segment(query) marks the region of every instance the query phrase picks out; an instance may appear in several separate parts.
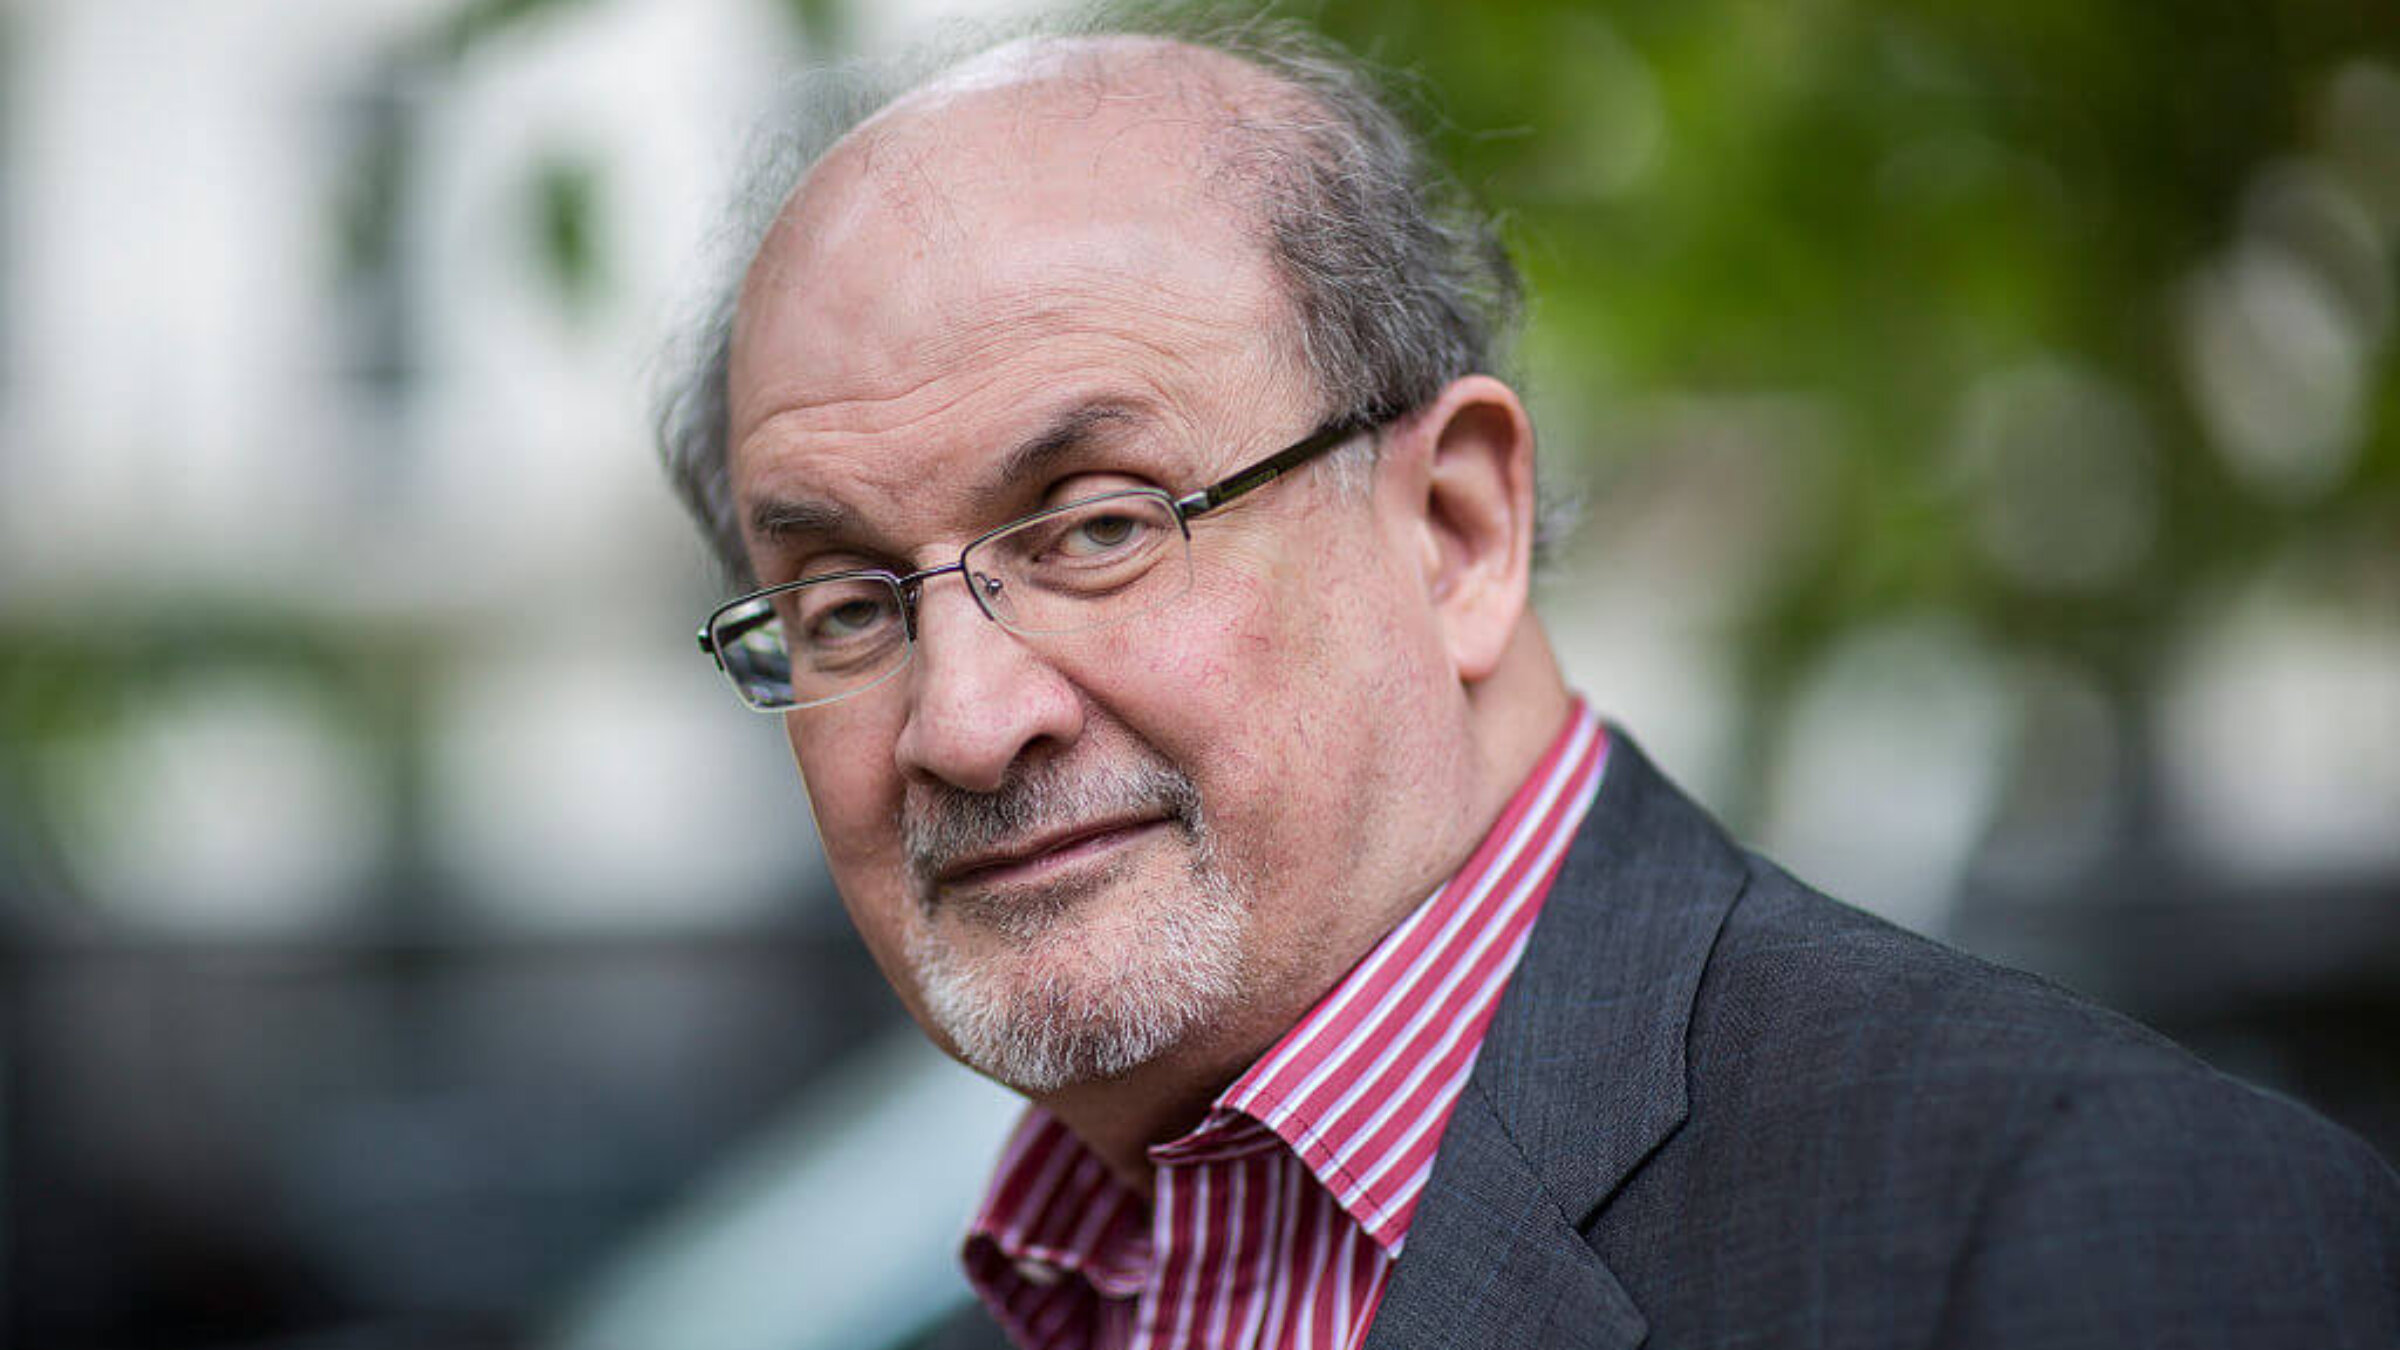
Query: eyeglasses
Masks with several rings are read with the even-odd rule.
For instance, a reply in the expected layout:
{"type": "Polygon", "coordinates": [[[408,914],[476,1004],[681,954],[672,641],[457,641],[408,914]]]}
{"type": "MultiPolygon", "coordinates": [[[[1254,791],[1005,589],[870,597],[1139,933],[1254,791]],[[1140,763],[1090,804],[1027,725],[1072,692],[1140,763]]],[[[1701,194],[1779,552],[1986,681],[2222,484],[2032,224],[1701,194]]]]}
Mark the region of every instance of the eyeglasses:
{"type": "Polygon", "coordinates": [[[880,569],[844,570],[765,588],[722,604],[703,624],[696,639],[750,708],[776,712],[821,706],[871,689],[905,668],[917,643],[917,608],[924,582],[946,574],[959,573],[985,616],[1014,634],[1039,636],[1085,631],[1118,624],[1182,596],[1192,585],[1188,523],[1258,489],[1370,428],[1370,421],[1352,416],[1325,424],[1309,436],[1209,486],[1179,497],[1155,488],[1116,490],[1037,512],[981,535],[963,548],[957,562],[906,574],[880,569]]]}

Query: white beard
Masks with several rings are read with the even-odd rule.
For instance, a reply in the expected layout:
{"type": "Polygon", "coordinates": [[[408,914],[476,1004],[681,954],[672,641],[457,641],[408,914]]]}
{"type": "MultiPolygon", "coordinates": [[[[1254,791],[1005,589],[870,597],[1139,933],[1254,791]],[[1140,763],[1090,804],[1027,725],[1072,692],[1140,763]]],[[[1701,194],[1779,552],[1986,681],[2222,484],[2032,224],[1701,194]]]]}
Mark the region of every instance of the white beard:
{"type": "Polygon", "coordinates": [[[986,796],[945,795],[910,806],[902,825],[921,890],[948,859],[1061,824],[1093,819],[1134,806],[1165,807],[1191,855],[1182,882],[1130,895],[1104,894],[1127,884],[1123,868],[1040,891],[993,898],[968,896],[919,907],[906,947],[928,1014],[965,1063],[1028,1095],[1117,1076],[1159,1057],[1232,1009],[1240,997],[1251,910],[1248,893],[1221,869],[1191,781],[1161,760],[1074,781],[1057,770],[1042,770],[986,796]],[[983,941],[960,942],[962,926],[974,929],[983,941]]]}
{"type": "Polygon", "coordinates": [[[1010,936],[1006,947],[978,956],[965,955],[938,929],[928,926],[911,935],[910,949],[929,1014],[968,1064],[996,1080],[1031,1095],[1050,1092],[1071,1084],[1115,1077],[1159,1057],[1231,1007],[1238,997],[1242,944],[1247,931],[1247,907],[1225,878],[1194,866],[1194,893],[1164,902],[1140,924],[1097,923],[1074,909],[1050,910],[1040,933],[1010,936]]]}

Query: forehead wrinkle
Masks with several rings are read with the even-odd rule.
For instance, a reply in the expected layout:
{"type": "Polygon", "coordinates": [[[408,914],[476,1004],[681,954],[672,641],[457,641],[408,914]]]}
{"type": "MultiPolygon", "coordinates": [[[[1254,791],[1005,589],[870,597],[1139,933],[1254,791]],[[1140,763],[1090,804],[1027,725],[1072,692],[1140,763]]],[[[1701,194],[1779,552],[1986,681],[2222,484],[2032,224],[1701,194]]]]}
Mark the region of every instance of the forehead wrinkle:
{"type": "MultiPolygon", "coordinates": [[[[1062,338],[1120,343],[1178,367],[1188,367],[1199,352],[1245,333],[1270,345],[1282,341],[1283,294],[1262,275],[1263,295],[1254,296],[1247,286],[1205,293],[1145,265],[1141,256],[1117,257],[1106,251],[1087,256],[1024,256],[1019,274],[980,278],[970,303],[947,305],[930,329],[912,332],[904,346],[885,357],[851,343],[845,369],[809,371],[814,388],[805,388],[771,370],[751,372],[765,378],[742,403],[784,407],[756,420],[761,428],[804,406],[824,412],[851,403],[866,411],[908,400],[916,391],[917,371],[929,364],[986,369],[987,376],[966,393],[990,384],[989,367],[1062,338]],[[1260,315],[1251,308],[1262,299],[1271,312],[1260,315]]],[[[755,294],[750,315],[761,318],[779,297],[755,294]]],[[[1139,230],[1126,233],[1127,246],[1138,250],[1150,242],[1139,230]]],[[[1212,248],[1209,239],[1186,240],[1195,250],[1212,248]]],[[[743,351],[736,350],[737,366],[747,367],[743,351]]],[[[826,332],[822,318],[810,325],[826,332]]]]}
{"type": "Polygon", "coordinates": [[[765,477],[772,479],[799,476],[789,471],[779,472],[771,465],[779,460],[787,464],[808,453],[807,442],[829,442],[813,458],[835,451],[844,440],[871,441],[907,432],[949,412],[998,383],[1002,377],[998,370],[984,369],[982,377],[961,388],[945,388],[929,407],[910,412],[902,406],[927,393],[927,386],[919,385],[888,391],[871,388],[839,389],[805,398],[788,389],[779,395],[784,405],[761,417],[735,443],[736,480],[742,463],[766,462],[765,477]],[[878,426],[877,409],[901,408],[897,421],[878,426]]]}
{"type": "Polygon", "coordinates": [[[1070,282],[1029,282],[990,298],[937,333],[920,336],[909,352],[912,360],[970,374],[921,383],[913,370],[864,373],[759,423],[763,427],[796,415],[828,429],[881,436],[931,424],[969,404],[996,397],[1005,406],[1036,401],[1055,382],[1038,363],[1029,374],[1024,363],[1049,360],[1068,350],[1107,373],[1113,382],[1144,387],[1146,400],[1175,400],[1197,363],[1219,348],[1244,345],[1238,296],[1203,296],[1148,280],[1135,281],[1116,269],[1095,268],[1079,272],[1070,282]],[[931,402],[913,410],[907,404],[931,396],[931,402]]]}
{"type": "MultiPolygon", "coordinates": [[[[760,539],[775,540],[807,535],[878,539],[883,532],[866,513],[842,498],[844,481],[851,493],[872,499],[923,503],[929,489],[944,494],[944,483],[961,490],[959,500],[971,504],[993,500],[1018,481],[1092,448],[1106,427],[1154,424],[1163,420],[1163,393],[1146,380],[1117,379],[1085,392],[1070,392],[1040,426],[1007,449],[959,444],[956,430],[931,430],[893,452],[888,443],[934,420],[972,395],[962,392],[890,426],[852,430],[793,428],[775,435],[776,448],[757,451],[773,461],[746,495],[752,500],[746,518],[760,539]],[[976,463],[990,463],[980,472],[944,472],[929,482],[925,455],[940,456],[945,448],[966,450],[976,463]],[[909,444],[921,447],[925,454],[906,454],[909,444]]],[[[823,417],[832,406],[788,409],[769,421],[823,417]]],[[[901,395],[866,402],[890,403],[901,395]]]]}
{"type": "Polygon", "coordinates": [[[805,442],[822,438],[833,442],[880,440],[926,426],[994,392],[1024,389],[1014,403],[1041,392],[1039,383],[1017,379],[1012,363],[1079,340],[1122,344],[1149,359],[1114,362],[1107,367],[1118,380],[1151,387],[1145,398],[1117,400],[1128,405],[1172,396],[1151,360],[1184,372],[1206,345],[1185,340],[1195,335],[1210,337],[1209,325],[1192,322],[1187,309],[1155,300],[1156,286],[1139,286],[1104,275],[1101,279],[1144,313],[1100,324],[1087,311],[1060,300],[1052,287],[1027,287],[993,312],[922,341],[917,353],[972,372],[963,384],[860,377],[828,389],[802,391],[792,386],[769,391],[758,401],[784,404],[756,420],[736,441],[736,462],[802,450],[805,442]],[[932,400],[920,409],[907,406],[926,397],[932,400]]]}
{"type": "Polygon", "coordinates": [[[1111,279],[1142,307],[1131,316],[1117,310],[1101,325],[1087,307],[1067,307],[1047,288],[938,341],[947,364],[970,373],[965,381],[849,389],[774,412],[742,438],[736,464],[749,463],[749,519],[760,542],[787,544],[804,537],[886,540],[881,528],[862,509],[867,503],[919,513],[929,490],[952,501],[932,515],[967,530],[973,512],[1005,496],[1028,476],[1049,471],[1074,453],[1088,453],[1108,426],[1176,424],[1191,436],[1219,434],[1193,420],[1194,363],[1224,343],[1239,343],[1241,330],[1198,321],[1153,289],[1111,279]],[[1124,355],[1102,361],[1097,384],[1089,368],[1049,423],[1005,449],[1006,425],[1036,411],[1050,389],[1023,377],[1019,361],[1085,342],[1115,345],[1124,355]],[[951,490],[927,481],[928,464],[947,462],[989,468],[942,474],[951,490]],[[992,442],[965,444],[962,429],[979,425],[999,432],[992,442]]]}
{"type": "Polygon", "coordinates": [[[1110,427],[1151,428],[1173,423],[1193,435],[1210,434],[1190,417],[1194,359],[1240,332],[1193,321],[1185,309],[1157,300],[1154,288],[1125,286],[1162,323],[1116,322],[1095,326],[1088,311],[1059,305],[1049,291],[939,341],[946,359],[979,373],[969,387],[931,386],[940,396],[926,406],[908,407],[930,388],[857,390],[847,397],[786,409],[765,420],[744,441],[746,458],[769,465],[758,483],[760,503],[820,502],[821,509],[752,514],[761,538],[787,540],[803,534],[881,539],[869,518],[828,496],[832,476],[880,502],[925,502],[927,457],[964,451],[982,470],[947,476],[969,509],[1000,499],[1022,482],[1092,450],[1110,427]],[[966,406],[998,396],[1020,413],[1002,412],[1001,426],[1046,403],[1039,382],[1014,380],[1015,360],[1084,339],[1121,344],[1128,357],[1106,363],[1106,374],[1095,384],[1087,373],[1045,424],[1012,445],[960,443],[959,423],[994,425],[994,419],[971,416],[966,406]]]}

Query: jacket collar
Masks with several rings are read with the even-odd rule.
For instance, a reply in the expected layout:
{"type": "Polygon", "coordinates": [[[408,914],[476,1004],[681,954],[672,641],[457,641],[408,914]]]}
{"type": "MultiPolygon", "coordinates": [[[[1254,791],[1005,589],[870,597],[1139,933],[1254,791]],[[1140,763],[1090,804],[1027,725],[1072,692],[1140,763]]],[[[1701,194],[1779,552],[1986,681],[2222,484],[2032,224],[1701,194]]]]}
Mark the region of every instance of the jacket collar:
{"type": "Polygon", "coordinates": [[[1694,998],[1711,946],[1746,876],[1744,861],[1716,826],[1658,773],[1621,730],[1611,725],[1609,761],[1600,793],[1567,854],[1447,1130],[1400,1261],[1366,1342],[1368,1350],[1509,1344],[1610,1348],[1638,1344],[1648,1329],[1638,1309],[1576,1230],[1687,1117],[1685,1042],[1694,998]]]}

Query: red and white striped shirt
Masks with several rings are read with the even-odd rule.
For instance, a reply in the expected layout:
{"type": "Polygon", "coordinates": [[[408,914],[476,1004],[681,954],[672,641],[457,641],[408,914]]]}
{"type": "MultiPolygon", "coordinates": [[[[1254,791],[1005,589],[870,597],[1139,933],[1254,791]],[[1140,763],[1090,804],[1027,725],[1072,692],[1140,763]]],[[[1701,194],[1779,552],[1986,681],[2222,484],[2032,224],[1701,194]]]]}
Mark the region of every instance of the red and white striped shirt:
{"type": "Polygon", "coordinates": [[[1247,1350],[1252,1347],[1341,1350],[1361,1344],[1401,1250],[1445,1125],[1566,849],[1598,789],[1608,746],[1598,719],[1578,701],[1571,719],[1461,871],[1399,925],[1267,1054],[1219,1097],[1199,1127],[1153,1148],[1155,1204],[1122,1185],[1059,1121],[1036,1107],[1019,1123],[967,1238],[963,1258],[969,1281],[1014,1341],[1030,1350],[1247,1350]]]}

